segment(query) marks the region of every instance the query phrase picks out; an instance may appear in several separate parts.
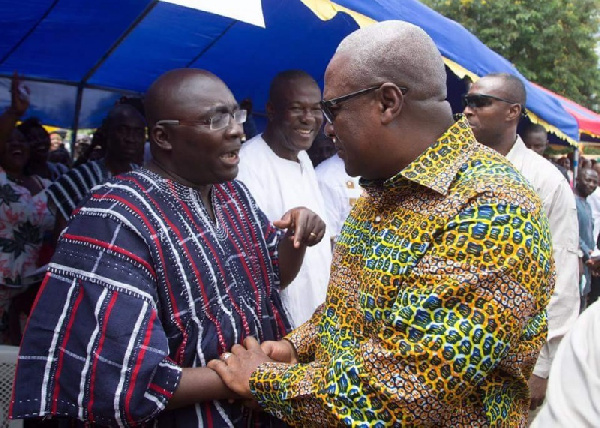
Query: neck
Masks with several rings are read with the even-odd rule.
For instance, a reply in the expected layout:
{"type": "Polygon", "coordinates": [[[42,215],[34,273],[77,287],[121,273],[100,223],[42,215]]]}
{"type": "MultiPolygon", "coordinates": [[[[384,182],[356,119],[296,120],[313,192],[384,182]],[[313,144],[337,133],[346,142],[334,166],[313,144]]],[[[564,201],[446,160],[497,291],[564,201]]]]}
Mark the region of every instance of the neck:
{"type": "Polygon", "coordinates": [[[290,150],[283,147],[280,143],[281,136],[277,135],[276,131],[267,125],[267,127],[262,135],[263,139],[271,149],[278,157],[299,163],[298,156],[299,151],[290,150]]]}
{"type": "Polygon", "coordinates": [[[494,144],[489,146],[504,156],[506,156],[511,150],[516,142],[517,136],[516,132],[516,128],[511,128],[501,135],[499,135],[497,140],[494,144]]]}
{"type": "Polygon", "coordinates": [[[107,168],[111,173],[114,176],[127,172],[131,170],[130,162],[118,159],[114,159],[107,154],[104,161],[107,168]]]}
{"type": "Polygon", "coordinates": [[[174,172],[167,166],[158,161],[153,157],[146,166],[150,170],[164,178],[174,181],[184,186],[192,188],[198,191],[205,206],[210,206],[210,192],[212,188],[212,184],[206,185],[199,185],[191,182],[180,176],[174,172]]]}
{"type": "Polygon", "coordinates": [[[15,167],[2,165],[2,167],[7,175],[11,177],[12,178],[22,178],[25,176],[24,171],[24,169],[22,168],[15,167]]]}

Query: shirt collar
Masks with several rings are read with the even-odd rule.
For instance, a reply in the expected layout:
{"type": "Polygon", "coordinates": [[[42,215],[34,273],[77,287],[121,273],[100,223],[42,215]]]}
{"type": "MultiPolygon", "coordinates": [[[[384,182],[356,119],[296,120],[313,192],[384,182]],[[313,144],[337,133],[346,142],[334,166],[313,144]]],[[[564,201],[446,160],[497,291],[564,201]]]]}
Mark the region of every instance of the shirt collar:
{"type": "Polygon", "coordinates": [[[404,180],[408,180],[431,189],[440,194],[446,195],[458,172],[470,155],[471,150],[468,150],[476,141],[465,115],[459,115],[458,120],[434,143],[405,168],[394,176],[383,182],[361,181],[361,185],[367,187],[381,185],[386,188],[394,188],[404,180]]]}

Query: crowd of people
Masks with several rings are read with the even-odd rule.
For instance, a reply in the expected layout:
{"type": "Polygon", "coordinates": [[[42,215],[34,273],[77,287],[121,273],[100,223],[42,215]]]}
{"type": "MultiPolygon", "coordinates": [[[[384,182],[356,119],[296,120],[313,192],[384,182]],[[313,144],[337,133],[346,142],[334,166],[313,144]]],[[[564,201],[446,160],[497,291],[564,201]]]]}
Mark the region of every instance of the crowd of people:
{"type": "Polygon", "coordinates": [[[69,168],[49,161],[51,137],[36,118],[25,118],[29,102],[16,73],[12,82],[10,107],[0,116],[0,315],[4,342],[21,346],[11,405],[12,418],[72,420],[109,426],[311,426],[498,426],[525,427],[542,408],[534,424],[558,424],[575,416],[584,423],[599,415],[571,410],[587,401],[560,398],[587,380],[582,372],[565,387],[564,368],[580,367],[569,350],[593,337],[577,330],[577,323],[594,323],[597,311],[586,308],[600,295],[600,252],[596,243],[600,226],[599,164],[582,164],[571,187],[567,171],[544,157],[548,134],[538,124],[516,133],[527,103],[524,85],[515,75],[489,74],[472,83],[464,97],[464,111],[456,118],[447,100],[446,73],[442,57],[430,37],[420,28],[402,21],[386,21],[355,31],[342,41],[326,69],[323,93],[312,75],[300,70],[281,71],[272,80],[266,109],[268,124],[262,133],[255,132],[249,99],[238,104],[226,84],[209,71],[177,68],[160,76],[145,93],[142,106],[122,101],[112,108],[87,149],[69,168]]]}

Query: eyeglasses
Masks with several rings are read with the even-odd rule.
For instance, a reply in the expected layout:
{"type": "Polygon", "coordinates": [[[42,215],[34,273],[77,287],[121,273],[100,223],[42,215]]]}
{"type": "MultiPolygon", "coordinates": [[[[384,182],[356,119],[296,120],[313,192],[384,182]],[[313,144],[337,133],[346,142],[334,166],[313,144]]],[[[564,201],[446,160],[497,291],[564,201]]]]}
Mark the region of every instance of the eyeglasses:
{"type": "Polygon", "coordinates": [[[209,129],[214,131],[223,129],[229,126],[231,122],[232,117],[236,123],[241,124],[245,123],[247,118],[247,110],[240,109],[232,113],[228,112],[218,113],[210,117],[203,120],[192,121],[182,120],[170,120],[166,119],[157,121],[155,125],[171,125],[194,126],[207,126],[209,129]]]}
{"type": "Polygon", "coordinates": [[[486,107],[491,105],[494,100],[504,102],[510,104],[521,104],[516,102],[511,101],[498,97],[490,95],[482,94],[465,94],[462,99],[464,107],[477,108],[486,107]]]}
{"type": "MultiPolygon", "coordinates": [[[[384,84],[379,84],[379,85],[366,88],[352,93],[328,100],[323,100],[320,102],[321,110],[322,110],[326,120],[331,124],[335,121],[335,114],[332,108],[355,97],[366,94],[375,90],[379,89],[384,84]]],[[[409,88],[398,86],[402,93],[402,94],[406,94],[409,88]]]]}

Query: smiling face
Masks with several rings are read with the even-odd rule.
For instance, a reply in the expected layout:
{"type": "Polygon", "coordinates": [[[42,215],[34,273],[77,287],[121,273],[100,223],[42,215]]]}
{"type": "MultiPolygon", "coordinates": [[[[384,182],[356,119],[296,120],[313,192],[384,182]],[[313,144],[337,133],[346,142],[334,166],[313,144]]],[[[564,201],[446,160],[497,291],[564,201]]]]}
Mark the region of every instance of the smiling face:
{"type": "Polygon", "coordinates": [[[4,152],[0,158],[2,167],[4,169],[8,172],[20,174],[23,170],[29,159],[30,153],[30,148],[29,144],[23,135],[19,130],[14,129],[5,145],[4,152]]]}
{"type": "Polygon", "coordinates": [[[32,161],[36,161],[43,162],[47,161],[51,143],[50,138],[47,132],[41,127],[34,127],[30,129],[27,135],[28,140],[30,145],[31,155],[32,161]]]}
{"type": "Polygon", "coordinates": [[[323,118],[319,103],[321,99],[321,92],[317,84],[311,79],[307,77],[296,77],[279,84],[278,89],[267,105],[267,111],[270,121],[265,136],[266,141],[279,156],[291,160],[296,160],[299,152],[310,148],[322,126],[323,118]]]}
{"type": "Polygon", "coordinates": [[[582,168],[579,172],[576,185],[578,194],[583,197],[586,198],[594,192],[598,185],[598,176],[597,172],[593,169],[589,168],[582,168]]]}

